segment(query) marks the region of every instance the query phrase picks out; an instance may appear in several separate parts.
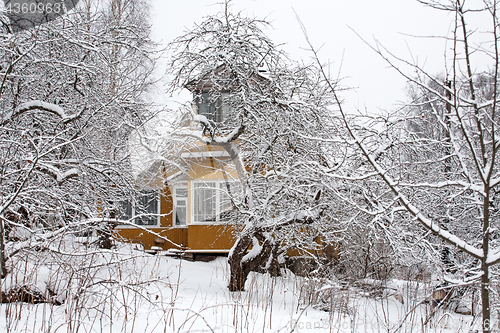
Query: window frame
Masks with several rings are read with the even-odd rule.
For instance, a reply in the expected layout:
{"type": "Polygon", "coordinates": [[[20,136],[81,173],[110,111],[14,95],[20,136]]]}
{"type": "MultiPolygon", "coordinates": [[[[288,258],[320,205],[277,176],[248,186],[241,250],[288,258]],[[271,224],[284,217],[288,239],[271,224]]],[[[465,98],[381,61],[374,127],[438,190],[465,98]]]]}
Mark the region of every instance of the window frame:
{"type": "Polygon", "coordinates": [[[156,190],[144,190],[139,193],[149,192],[154,193],[156,201],[156,216],[151,216],[151,218],[155,220],[155,224],[137,224],[136,221],[140,218],[135,217],[136,213],[136,206],[140,198],[136,196],[134,197],[133,201],[129,200],[124,201],[120,201],[120,207],[125,203],[131,207],[130,209],[131,215],[129,218],[123,218],[123,216],[117,217],[118,222],[125,221],[129,220],[134,225],[128,224],[120,224],[116,227],[122,229],[142,227],[145,228],[157,228],[161,227],[161,195],[160,191],[156,190]]]}
{"type": "Polygon", "coordinates": [[[190,211],[191,215],[189,220],[191,224],[200,225],[209,225],[226,224],[230,222],[230,220],[221,220],[221,213],[226,212],[222,210],[222,199],[225,194],[229,197],[228,192],[224,188],[228,183],[232,184],[239,183],[238,181],[216,180],[198,180],[191,182],[191,186],[190,211]],[[197,196],[195,192],[198,184],[206,184],[208,183],[212,183],[216,185],[213,187],[207,187],[215,190],[215,221],[196,221],[195,206],[195,201],[197,196]]]}
{"type": "Polygon", "coordinates": [[[172,209],[172,227],[179,228],[186,228],[188,227],[188,223],[189,201],[189,187],[187,181],[186,183],[178,184],[174,185],[172,189],[173,190],[172,195],[173,204],[172,209]],[[178,198],[177,193],[177,189],[185,189],[186,191],[186,196],[184,197],[180,197],[182,201],[183,200],[185,199],[186,219],[185,224],[176,224],[177,214],[177,202],[178,198]]]}
{"type": "Polygon", "coordinates": [[[197,113],[206,117],[207,119],[218,123],[223,122],[228,118],[231,111],[231,107],[230,103],[232,95],[230,91],[224,91],[220,92],[220,96],[215,98],[210,91],[198,91],[195,99],[197,108],[197,113]],[[206,105],[205,109],[209,112],[201,113],[202,105],[206,105]],[[211,110],[215,110],[212,114],[211,110]]]}

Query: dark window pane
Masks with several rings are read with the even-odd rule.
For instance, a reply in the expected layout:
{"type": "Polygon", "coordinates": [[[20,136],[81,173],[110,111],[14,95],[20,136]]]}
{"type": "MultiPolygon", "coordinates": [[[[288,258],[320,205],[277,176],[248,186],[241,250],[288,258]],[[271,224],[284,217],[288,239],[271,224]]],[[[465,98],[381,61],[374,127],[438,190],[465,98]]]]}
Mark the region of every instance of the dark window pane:
{"type": "Polygon", "coordinates": [[[200,115],[204,115],[208,120],[217,121],[217,112],[216,101],[213,101],[211,97],[208,93],[202,93],[199,102],[198,106],[199,112],[200,115]]]}
{"type": "Polygon", "coordinates": [[[175,213],[176,219],[175,223],[177,226],[186,225],[186,221],[187,215],[186,207],[176,207],[176,209],[175,213]]]}
{"type": "Polygon", "coordinates": [[[136,219],[136,224],[141,225],[157,225],[158,216],[155,215],[158,214],[158,201],[156,193],[153,191],[145,191],[141,192],[137,200],[136,210],[135,215],[146,215],[144,216],[138,216],[136,219]]]}
{"type": "Polygon", "coordinates": [[[133,211],[132,202],[129,200],[123,200],[125,201],[120,201],[119,205],[119,209],[118,214],[117,216],[119,220],[129,220],[131,219],[133,214],[132,211],[133,211]]]}

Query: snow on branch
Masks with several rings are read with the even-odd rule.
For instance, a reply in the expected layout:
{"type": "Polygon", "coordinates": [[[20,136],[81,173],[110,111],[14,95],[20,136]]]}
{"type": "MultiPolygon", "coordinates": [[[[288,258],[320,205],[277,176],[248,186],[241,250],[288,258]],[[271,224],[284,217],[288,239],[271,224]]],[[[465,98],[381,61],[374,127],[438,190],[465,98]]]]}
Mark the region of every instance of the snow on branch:
{"type": "Polygon", "coordinates": [[[78,177],[81,171],[77,168],[72,168],[66,171],[62,171],[58,168],[52,165],[44,163],[39,163],[37,169],[46,174],[49,175],[55,179],[60,186],[64,181],[74,177],[78,177]]]}
{"type": "Polygon", "coordinates": [[[260,245],[258,239],[255,237],[253,237],[252,242],[252,248],[241,260],[242,263],[253,260],[254,259],[261,253],[263,247],[260,245]]]}
{"type": "Polygon", "coordinates": [[[290,213],[284,216],[279,217],[276,219],[271,220],[267,227],[264,226],[259,228],[263,231],[268,231],[271,229],[275,229],[288,226],[288,225],[299,224],[310,224],[319,219],[323,213],[324,209],[320,207],[321,208],[309,209],[305,209],[290,213]]]}
{"type": "Polygon", "coordinates": [[[32,110],[39,110],[54,114],[60,117],[63,123],[67,123],[79,117],[83,111],[80,112],[73,115],[67,115],[63,108],[55,104],[45,102],[38,100],[34,100],[34,101],[23,103],[14,111],[9,112],[2,118],[1,123],[2,126],[6,125],[8,122],[26,112],[32,110]]]}
{"type": "Polygon", "coordinates": [[[229,143],[234,141],[244,132],[245,128],[243,124],[233,129],[228,135],[221,137],[215,137],[213,134],[213,127],[205,116],[197,114],[198,115],[194,115],[193,120],[200,123],[204,127],[203,136],[206,130],[210,131],[211,142],[206,140],[202,140],[202,142],[218,144],[224,144],[229,143]]]}
{"type": "Polygon", "coordinates": [[[204,115],[197,114],[193,116],[193,120],[198,122],[205,126],[210,126],[210,124],[208,120],[204,115]]]}
{"type": "Polygon", "coordinates": [[[500,262],[500,250],[496,250],[494,254],[490,254],[487,256],[486,263],[488,265],[494,265],[500,262]]]}
{"type": "Polygon", "coordinates": [[[217,143],[227,143],[232,142],[238,138],[244,131],[244,125],[239,125],[241,126],[236,127],[231,133],[224,137],[218,137],[214,138],[214,142],[217,143]]]}
{"type": "Polygon", "coordinates": [[[423,182],[419,183],[399,183],[399,186],[404,187],[411,187],[415,188],[419,187],[432,188],[458,187],[462,187],[465,190],[471,190],[478,193],[483,196],[485,196],[484,190],[482,186],[470,183],[460,181],[452,180],[445,181],[434,183],[423,182]]]}

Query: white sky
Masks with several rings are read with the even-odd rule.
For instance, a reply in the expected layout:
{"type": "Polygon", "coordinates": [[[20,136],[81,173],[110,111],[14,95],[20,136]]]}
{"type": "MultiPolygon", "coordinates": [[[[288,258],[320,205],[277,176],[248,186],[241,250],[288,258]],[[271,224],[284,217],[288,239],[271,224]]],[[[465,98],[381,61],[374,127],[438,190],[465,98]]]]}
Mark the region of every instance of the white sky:
{"type": "MultiPolygon", "coordinates": [[[[444,73],[445,49],[452,45],[445,45],[444,39],[430,38],[420,38],[414,36],[449,36],[452,26],[453,16],[444,12],[433,10],[412,0],[233,0],[232,5],[233,11],[241,11],[247,16],[266,19],[272,22],[273,30],[265,31],[276,44],[286,44],[282,47],[296,60],[309,58],[310,54],[304,50],[307,46],[303,34],[295,16],[296,11],[307,30],[310,38],[316,48],[321,47],[320,56],[323,62],[332,63],[331,71],[335,76],[340,72],[344,85],[355,89],[349,93],[344,94],[346,104],[352,111],[357,108],[371,112],[394,109],[405,99],[405,88],[406,80],[393,70],[359,38],[356,33],[371,43],[375,38],[394,54],[424,66],[431,73],[444,73]]],[[[177,1],[153,0],[152,16],[154,38],[166,44],[208,15],[218,12],[222,7],[218,0],[187,0],[177,1]]],[[[471,3],[482,1],[472,0],[471,3]]]]}

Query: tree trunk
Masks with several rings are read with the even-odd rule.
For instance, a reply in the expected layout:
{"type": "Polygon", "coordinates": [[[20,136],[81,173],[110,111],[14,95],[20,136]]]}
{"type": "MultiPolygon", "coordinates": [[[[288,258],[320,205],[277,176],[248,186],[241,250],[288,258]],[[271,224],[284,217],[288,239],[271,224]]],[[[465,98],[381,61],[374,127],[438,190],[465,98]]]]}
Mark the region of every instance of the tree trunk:
{"type": "Polygon", "coordinates": [[[266,238],[261,232],[254,232],[252,236],[248,236],[248,232],[245,236],[240,237],[235,245],[229,258],[230,272],[230,279],[228,287],[230,291],[243,291],[245,286],[246,281],[250,272],[269,273],[275,277],[280,275],[280,267],[278,259],[279,250],[279,246],[275,243],[273,239],[266,238]],[[255,257],[245,260],[243,260],[253,240],[258,240],[260,246],[262,247],[260,251],[255,257]]]}
{"type": "Polygon", "coordinates": [[[237,241],[233,248],[228,260],[230,267],[230,279],[228,287],[231,292],[236,291],[243,291],[249,272],[245,272],[243,265],[242,260],[248,249],[251,243],[251,237],[245,236],[240,236],[237,241]]]}
{"type": "Polygon", "coordinates": [[[490,286],[489,271],[489,265],[488,267],[483,260],[482,267],[483,275],[481,279],[481,287],[482,309],[482,325],[483,333],[491,332],[491,327],[492,325],[490,317],[491,316],[490,309],[489,290],[490,286]]]}
{"type": "Polygon", "coordinates": [[[481,278],[481,287],[482,309],[482,325],[483,333],[487,333],[491,331],[491,319],[490,306],[489,293],[490,287],[489,266],[486,262],[489,256],[490,244],[490,188],[487,184],[483,190],[486,194],[483,198],[483,236],[482,245],[484,257],[481,261],[481,267],[483,274],[481,278]]]}
{"type": "Polygon", "coordinates": [[[1,277],[2,279],[6,277],[7,273],[6,265],[5,248],[5,229],[4,225],[5,223],[2,218],[0,221],[0,263],[1,277]]]}
{"type": "Polygon", "coordinates": [[[232,263],[234,264],[230,264],[230,274],[231,274],[229,283],[228,288],[231,292],[238,291],[242,291],[244,290],[246,281],[250,272],[246,270],[240,265],[237,263],[232,263]]]}

